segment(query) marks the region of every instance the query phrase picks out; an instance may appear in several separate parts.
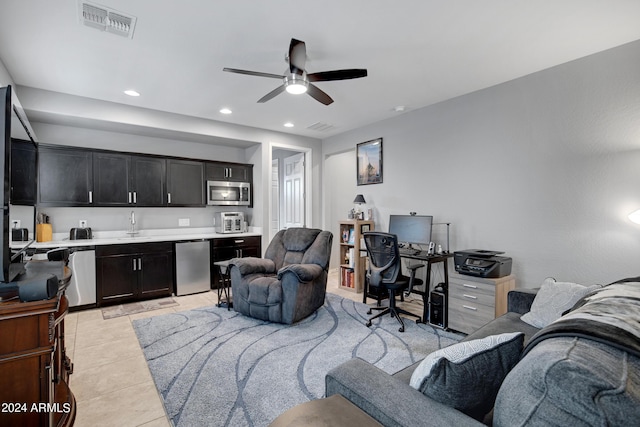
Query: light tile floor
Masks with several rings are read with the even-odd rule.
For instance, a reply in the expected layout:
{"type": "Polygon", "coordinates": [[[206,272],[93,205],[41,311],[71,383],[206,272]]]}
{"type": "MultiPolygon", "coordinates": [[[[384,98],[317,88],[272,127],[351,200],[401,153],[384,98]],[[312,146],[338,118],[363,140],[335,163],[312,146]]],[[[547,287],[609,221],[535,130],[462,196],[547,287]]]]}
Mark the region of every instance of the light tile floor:
{"type": "MultiPolygon", "coordinates": [[[[65,321],[65,332],[67,353],[74,365],[74,372],[70,377],[70,387],[76,398],[77,406],[76,427],[116,426],[121,427],[133,426],[156,427],[165,427],[170,425],[133,328],[132,320],[217,304],[217,293],[213,291],[192,295],[173,297],[180,305],[143,313],[104,320],[100,308],[69,313],[65,321]]],[[[361,302],[363,295],[338,288],[338,275],[336,271],[331,271],[326,291],[361,302]]],[[[422,301],[419,296],[413,295],[398,305],[417,314],[422,315],[422,301]]]]}

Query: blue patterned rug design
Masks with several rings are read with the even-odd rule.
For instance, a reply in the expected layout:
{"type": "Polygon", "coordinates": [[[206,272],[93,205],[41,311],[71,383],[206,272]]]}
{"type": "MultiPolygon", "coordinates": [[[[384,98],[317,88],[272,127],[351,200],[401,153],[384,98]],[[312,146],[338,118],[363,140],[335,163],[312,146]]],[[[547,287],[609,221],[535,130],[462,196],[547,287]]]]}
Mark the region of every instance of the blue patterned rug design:
{"type": "Polygon", "coordinates": [[[332,368],[353,357],[359,357],[390,373],[396,372],[436,350],[456,343],[462,336],[405,319],[405,333],[398,333],[398,322],[389,316],[378,318],[370,329],[365,326],[367,305],[328,293],[325,304],[313,315],[294,325],[281,325],[253,319],[223,308],[209,307],[137,320],[133,324],[151,372],[168,414],[175,426],[265,426],[283,412],[300,403],[323,397],[325,374],[332,368]]]}

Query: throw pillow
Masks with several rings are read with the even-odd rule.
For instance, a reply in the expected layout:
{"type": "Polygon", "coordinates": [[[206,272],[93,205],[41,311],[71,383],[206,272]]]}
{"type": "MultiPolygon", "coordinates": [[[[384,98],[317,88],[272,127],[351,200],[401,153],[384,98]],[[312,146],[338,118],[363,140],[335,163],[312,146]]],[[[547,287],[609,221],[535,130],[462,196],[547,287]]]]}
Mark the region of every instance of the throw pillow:
{"type": "Polygon", "coordinates": [[[410,381],[410,385],[432,399],[452,407],[480,421],[492,409],[501,384],[508,373],[517,364],[523,347],[524,335],[521,331],[491,336],[481,339],[462,342],[437,351],[426,357],[415,370],[410,381]]]}
{"type": "Polygon", "coordinates": [[[564,312],[572,308],[575,303],[590,292],[598,288],[597,285],[589,287],[574,283],[566,282],[557,282],[552,278],[546,278],[535,297],[529,312],[521,316],[521,320],[537,328],[542,328],[560,318],[564,312]]]}

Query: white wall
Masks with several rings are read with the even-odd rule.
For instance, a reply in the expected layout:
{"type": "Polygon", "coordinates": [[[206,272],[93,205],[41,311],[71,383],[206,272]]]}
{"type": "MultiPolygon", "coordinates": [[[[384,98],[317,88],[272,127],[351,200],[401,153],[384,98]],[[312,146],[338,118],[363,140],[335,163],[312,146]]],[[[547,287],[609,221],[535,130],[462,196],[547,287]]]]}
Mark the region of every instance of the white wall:
{"type": "Polygon", "coordinates": [[[536,287],[547,277],[584,283],[607,283],[620,278],[640,275],[636,260],[640,252],[640,227],[627,220],[627,214],[640,208],[640,62],[640,41],[623,46],[428,107],[327,139],[323,143],[325,173],[324,214],[336,232],[335,222],[345,217],[356,193],[363,193],[369,205],[376,206],[376,228],[387,231],[389,214],[415,212],[434,215],[434,222],[451,221],[452,250],[475,248],[505,251],[512,259],[518,287],[536,287]],[[383,184],[355,187],[355,144],[383,136],[383,184]]]}

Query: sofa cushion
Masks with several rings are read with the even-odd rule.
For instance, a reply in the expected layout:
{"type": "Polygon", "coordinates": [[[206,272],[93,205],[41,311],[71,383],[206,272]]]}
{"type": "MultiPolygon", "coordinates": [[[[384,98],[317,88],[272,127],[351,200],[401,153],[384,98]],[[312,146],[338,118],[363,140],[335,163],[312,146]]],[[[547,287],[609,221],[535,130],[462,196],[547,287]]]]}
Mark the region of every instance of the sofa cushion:
{"type": "Polygon", "coordinates": [[[462,342],[437,351],[426,357],[414,372],[411,378],[410,385],[432,399],[453,407],[474,418],[480,420],[491,410],[503,379],[518,361],[523,347],[524,333],[515,332],[491,336],[481,339],[462,342]]]}
{"type": "Polygon", "coordinates": [[[534,425],[555,426],[621,426],[636,425],[640,417],[640,359],[624,351],[600,342],[578,337],[559,337],[545,340],[534,347],[506,377],[496,399],[493,421],[494,426],[534,425]]]}
{"type": "Polygon", "coordinates": [[[537,328],[542,328],[561,317],[564,312],[572,308],[576,302],[593,290],[600,287],[596,285],[588,287],[579,284],[567,282],[558,282],[552,278],[547,278],[544,281],[534,300],[530,311],[521,317],[521,320],[537,328]]]}

